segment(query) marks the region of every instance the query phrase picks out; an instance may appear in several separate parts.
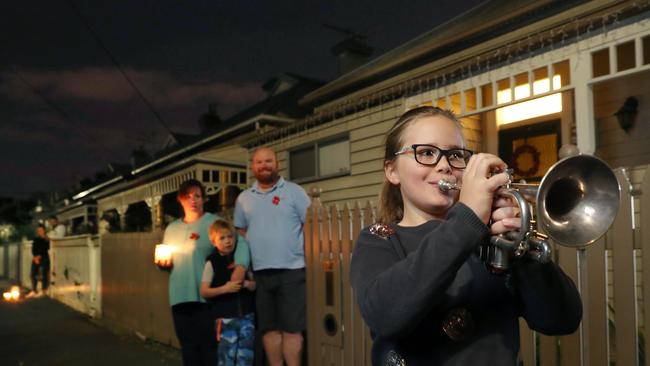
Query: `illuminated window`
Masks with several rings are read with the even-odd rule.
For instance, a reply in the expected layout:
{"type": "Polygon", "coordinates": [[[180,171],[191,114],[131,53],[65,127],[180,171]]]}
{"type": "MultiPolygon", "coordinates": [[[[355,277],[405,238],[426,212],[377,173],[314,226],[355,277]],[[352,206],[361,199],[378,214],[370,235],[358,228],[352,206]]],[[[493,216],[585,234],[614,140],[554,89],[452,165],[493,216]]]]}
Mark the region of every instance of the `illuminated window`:
{"type": "Polygon", "coordinates": [[[450,96],[450,103],[451,105],[449,107],[454,113],[459,114],[462,112],[461,109],[461,100],[460,93],[455,93],[450,96]]]}
{"type": "Polygon", "coordinates": [[[481,103],[481,107],[489,107],[493,105],[494,101],[493,102],[492,88],[492,84],[490,83],[481,86],[481,92],[482,98],[481,103]]]}
{"type": "Polygon", "coordinates": [[[445,97],[441,97],[443,98],[439,98],[436,102],[436,105],[438,108],[445,109],[447,108],[446,103],[446,99],[445,97]]]}
{"type": "MultiPolygon", "coordinates": [[[[562,98],[561,93],[554,94],[531,100],[496,109],[496,116],[497,124],[501,125],[529,119],[545,115],[557,113],[562,111],[562,98]]],[[[510,88],[497,90],[497,104],[502,104],[510,102],[513,95],[515,101],[530,97],[531,86],[527,83],[515,86],[514,93],[512,93],[510,88]]],[[[532,89],[533,95],[537,95],[549,92],[551,89],[551,83],[549,78],[534,80],[532,89]]],[[[553,89],[559,89],[561,86],[561,76],[556,74],[553,78],[553,89]]]]}
{"type": "Polygon", "coordinates": [[[477,108],[477,99],[476,90],[474,89],[469,89],[464,92],[465,98],[466,107],[466,111],[475,111],[477,108]]]}

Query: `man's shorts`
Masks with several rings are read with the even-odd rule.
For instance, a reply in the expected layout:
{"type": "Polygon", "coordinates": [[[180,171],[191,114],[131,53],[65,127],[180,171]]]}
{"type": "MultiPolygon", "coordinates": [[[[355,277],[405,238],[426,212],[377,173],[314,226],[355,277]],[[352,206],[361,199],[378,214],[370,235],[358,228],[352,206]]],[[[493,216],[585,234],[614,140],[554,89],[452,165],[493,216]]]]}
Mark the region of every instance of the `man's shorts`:
{"type": "Polygon", "coordinates": [[[257,284],[256,293],[256,304],[258,327],[263,333],[268,331],[275,330],[290,333],[300,333],[306,329],[306,300],[305,277],[305,268],[299,269],[267,269],[254,272],[257,284]]]}

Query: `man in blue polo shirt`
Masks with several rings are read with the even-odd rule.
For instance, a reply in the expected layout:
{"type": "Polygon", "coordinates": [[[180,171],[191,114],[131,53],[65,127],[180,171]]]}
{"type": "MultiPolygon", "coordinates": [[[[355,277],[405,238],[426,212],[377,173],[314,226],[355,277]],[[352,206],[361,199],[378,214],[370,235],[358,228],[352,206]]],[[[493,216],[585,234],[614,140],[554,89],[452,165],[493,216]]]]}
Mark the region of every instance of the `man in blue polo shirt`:
{"type": "Polygon", "coordinates": [[[250,246],[252,265],[257,280],[256,305],[259,330],[263,333],[263,342],[268,361],[271,366],[282,366],[284,361],[288,366],[300,365],[303,342],[302,333],[305,329],[306,306],[305,281],[304,241],[302,228],[310,201],[304,190],[296,184],[285,180],[278,175],[279,167],[275,152],[268,148],[259,148],[254,152],[251,163],[251,169],[256,179],[252,187],[242,192],[237,198],[234,216],[234,225],[247,239],[250,246]]]}

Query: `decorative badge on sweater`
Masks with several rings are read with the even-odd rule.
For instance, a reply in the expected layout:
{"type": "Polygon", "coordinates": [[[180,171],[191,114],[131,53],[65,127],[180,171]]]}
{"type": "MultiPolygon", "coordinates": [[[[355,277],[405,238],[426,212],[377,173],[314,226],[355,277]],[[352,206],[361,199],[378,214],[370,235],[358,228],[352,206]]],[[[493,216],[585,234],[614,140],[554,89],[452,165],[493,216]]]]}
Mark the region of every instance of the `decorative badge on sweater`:
{"type": "Polygon", "coordinates": [[[392,228],[387,225],[379,223],[375,223],[369,227],[369,232],[374,235],[380,237],[384,239],[387,239],[396,232],[392,228]]]}
{"type": "Polygon", "coordinates": [[[192,240],[197,240],[201,237],[200,236],[198,233],[194,232],[193,232],[191,233],[189,238],[192,240]]]}
{"type": "Polygon", "coordinates": [[[278,205],[280,201],[280,197],[276,195],[272,199],[272,203],[277,206],[278,205]]]}
{"type": "Polygon", "coordinates": [[[473,318],[471,313],[466,308],[455,308],[451,309],[442,323],[442,329],[452,341],[461,341],[467,338],[473,334],[475,329],[473,318]]]}

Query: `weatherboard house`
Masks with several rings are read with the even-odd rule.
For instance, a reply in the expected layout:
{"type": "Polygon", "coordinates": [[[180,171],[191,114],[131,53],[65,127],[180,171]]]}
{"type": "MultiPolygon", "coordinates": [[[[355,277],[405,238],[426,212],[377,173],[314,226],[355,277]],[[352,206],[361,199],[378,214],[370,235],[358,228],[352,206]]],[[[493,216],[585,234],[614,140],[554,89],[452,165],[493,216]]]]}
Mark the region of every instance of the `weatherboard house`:
{"type": "MultiPolygon", "coordinates": [[[[318,205],[335,205],[331,215],[345,211],[342,205],[368,201],[375,205],[384,177],[382,155],[385,134],[400,115],[415,106],[430,105],[451,109],[460,117],[469,149],[500,155],[515,171],[516,176],[536,182],[559,159],[562,146],[576,145],[581,153],[599,156],[618,172],[623,204],[612,229],[602,240],[578,256],[575,249],[558,248],[557,262],[580,284],[586,311],[579,332],[562,338],[537,336],[521,325],[521,358],[525,365],[538,363],[572,365],[637,364],[650,337],[643,336],[650,327],[650,317],[643,316],[650,305],[642,300],[650,296],[648,256],[641,255],[650,235],[643,234],[643,224],[650,216],[642,189],[646,186],[646,166],[650,161],[650,54],[650,4],[646,1],[611,1],[491,0],[378,57],[351,70],[332,81],[304,91],[295,107],[304,109],[302,115],[267,114],[261,110],[240,119],[236,127],[225,124],[219,132],[134,170],[133,176],[95,193],[98,216],[112,210],[122,217],[138,201],[151,208],[151,227],[164,223],[165,201],[183,179],[191,177],[204,181],[227,207],[233,196],[224,185],[241,189],[249,184],[247,163],[254,148],[268,146],[277,152],[283,176],[318,194],[318,205]],[[228,135],[240,126],[251,126],[247,133],[228,135]],[[587,265],[587,277],[577,281],[578,271],[587,265]]],[[[306,247],[308,257],[309,364],[369,365],[368,331],[359,323],[345,275],[350,253],[317,252],[334,246],[336,233],[344,235],[345,229],[317,230],[309,223],[306,247]],[[327,245],[319,245],[319,235],[328,235],[327,245]]],[[[149,261],[152,243],[158,238],[155,233],[103,235],[101,256],[102,316],[145,331],[148,335],[165,343],[174,337],[164,329],[170,326],[163,310],[151,312],[159,303],[136,304],[141,292],[129,290],[139,286],[128,282],[123,272],[131,271],[127,278],[139,278],[151,284],[166,282],[150,265],[135,274],[136,260],[149,261]]],[[[164,299],[164,288],[152,287],[151,299],[164,299]]],[[[319,224],[328,220],[317,213],[319,224]]],[[[342,218],[331,225],[345,225],[342,218]]]]}
{"type": "MultiPolygon", "coordinates": [[[[543,363],[572,365],[637,364],[646,350],[649,304],[642,301],[650,295],[648,275],[641,269],[649,258],[641,255],[650,235],[643,235],[643,224],[650,215],[644,212],[643,186],[650,157],[650,87],[650,3],[639,1],[488,1],[332,81],[305,96],[301,102],[316,105],[312,114],[297,122],[259,135],[245,142],[249,152],[261,145],[277,150],[283,176],[302,185],[308,192],[320,192],[319,203],[338,206],[327,213],[332,220],[329,233],[309,227],[306,245],[311,247],[308,305],[314,312],[308,326],[310,364],[368,364],[369,337],[355,321],[354,304],[346,277],[346,254],[342,242],[331,239],[337,210],[357,202],[376,202],[383,179],[383,147],[385,134],[400,115],[414,106],[429,105],[451,109],[460,117],[469,149],[500,155],[514,170],[518,177],[537,182],[569,146],[576,146],[582,154],[595,154],[616,170],[622,193],[621,210],[609,234],[585,251],[559,247],[557,260],[577,284],[580,270],[585,316],[579,332],[562,338],[533,335],[523,323],[521,327],[521,358],[525,364],[543,363]]],[[[326,215],[319,211],[314,217],[321,225],[326,215]]]]}

